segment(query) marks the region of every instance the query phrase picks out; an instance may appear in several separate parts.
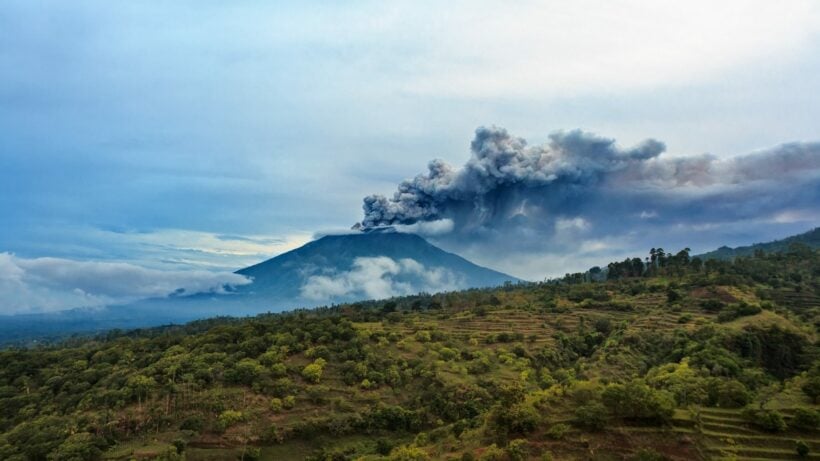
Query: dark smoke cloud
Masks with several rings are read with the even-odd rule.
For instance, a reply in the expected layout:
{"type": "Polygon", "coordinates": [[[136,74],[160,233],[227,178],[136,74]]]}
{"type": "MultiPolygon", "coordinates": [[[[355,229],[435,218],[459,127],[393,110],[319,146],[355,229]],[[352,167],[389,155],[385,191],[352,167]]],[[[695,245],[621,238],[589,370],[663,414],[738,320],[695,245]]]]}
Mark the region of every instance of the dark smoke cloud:
{"type": "Polygon", "coordinates": [[[630,241],[645,244],[642,234],[687,237],[708,247],[708,239],[692,234],[709,232],[724,239],[729,226],[739,222],[768,223],[804,221],[808,225],[817,219],[820,200],[820,143],[793,143],[738,157],[722,159],[711,155],[676,157],[665,154],[665,144],[652,138],[624,150],[613,140],[578,130],[552,133],[547,144],[534,146],[498,127],[478,128],[470,145],[471,157],[463,167],[457,169],[440,160],[430,161],[427,172],[400,183],[392,198],[374,194],[364,199],[364,218],[358,226],[365,230],[386,226],[402,228],[422,228],[421,224],[446,222],[449,232],[434,239],[455,250],[481,255],[481,247],[524,253],[566,254],[592,248],[619,248],[625,251],[630,241]]]}
{"type": "Polygon", "coordinates": [[[364,199],[365,216],[362,225],[366,228],[383,225],[406,224],[443,218],[457,209],[464,211],[465,206],[472,207],[478,222],[487,222],[495,218],[498,211],[496,203],[500,196],[514,189],[535,189],[557,184],[582,186],[600,182],[607,174],[631,168],[657,156],[666,149],[663,143],[650,139],[631,149],[623,150],[616,147],[614,140],[595,136],[578,130],[551,134],[548,145],[529,147],[524,139],[511,136],[502,128],[482,128],[476,129],[476,135],[471,144],[472,157],[462,169],[456,170],[439,159],[429,162],[427,173],[416,176],[413,180],[402,182],[391,199],[378,195],[371,195],[364,199]]]}

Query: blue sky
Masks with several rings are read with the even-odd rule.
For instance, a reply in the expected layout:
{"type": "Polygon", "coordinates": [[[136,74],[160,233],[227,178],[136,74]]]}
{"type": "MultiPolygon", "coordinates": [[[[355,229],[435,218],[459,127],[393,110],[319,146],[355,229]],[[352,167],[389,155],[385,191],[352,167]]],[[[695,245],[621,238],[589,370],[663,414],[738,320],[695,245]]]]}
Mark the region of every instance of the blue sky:
{"type": "MultiPolygon", "coordinates": [[[[177,271],[229,271],[300,245],[317,232],[345,228],[362,219],[362,198],[373,193],[391,195],[400,181],[417,175],[433,157],[461,166],[470,156],[470,142],[478,126],[498,125],[538,146],[556,130],[581,129],[630,146],[650,137],[666,143],[665,157],[684,157],[708,153],[723,159],[793,142],[820,141],[820,5],[811,1],[642,2],[632,1],[527,2],[272,2],[138,2],[6,0],[0,8],[0,250],[19,261],[50,257],[62,260],[128,263],[143,269],[177,271]]],[[[580,240],[562,254],[530,251],[506,258],[475,246],[455,248],[478,261],[529,279],[558,274],[635,251],[629,244],[577,257],[580,240]]],[[[726,224],[721,232],[699,234],[692,245],[704,250],[717,243],[736,244],[773,238],[817,225],[817,209],[804,203],[787,216],[726,224]]]]}

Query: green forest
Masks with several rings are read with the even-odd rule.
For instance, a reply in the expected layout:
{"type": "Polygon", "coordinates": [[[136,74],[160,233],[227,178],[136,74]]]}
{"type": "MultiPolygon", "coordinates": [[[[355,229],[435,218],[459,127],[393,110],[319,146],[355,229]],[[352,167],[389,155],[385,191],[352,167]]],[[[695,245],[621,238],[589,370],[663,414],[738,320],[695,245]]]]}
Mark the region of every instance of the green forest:
{"type": "Polygon", "coordinates": [[[820,459],[820,356],[816,333],[820,320],[820,251],[795,243],[780,253],[756,253],[729,260],[691,258],[687,249],[672,253],[653,248],[649,254],[553,280],[430,295],[426,294],[245,318],[216,318],[183,325],[76,337],[51,345],[0,350],[0,460],[330,460],[585,460],[820,459]]]}

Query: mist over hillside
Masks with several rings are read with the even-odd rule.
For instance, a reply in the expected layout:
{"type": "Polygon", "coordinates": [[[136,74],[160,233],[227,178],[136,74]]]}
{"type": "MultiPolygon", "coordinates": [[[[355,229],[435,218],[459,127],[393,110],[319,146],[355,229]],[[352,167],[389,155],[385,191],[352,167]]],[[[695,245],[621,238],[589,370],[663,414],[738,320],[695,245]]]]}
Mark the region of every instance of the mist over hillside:
{"type": "Polygon", "coordinates": [[[218,293],[211,292],[190,294],[177,290],[166,296],[140,300],[125,304],[40,314],[31,314],[0,317],[0,342],[22,341],[33,338],[63,337],[74,332],[90,332],[118,328],[135,328],[177,323],[217,316],[243,316],[368,299],[380,299],[420,293],[433,293],[479,287],[490,287],[520,281],[515,277],[473,264],[465,259],[437,248],[418,235],[383,230],[374,232],[324,236],[296,249],[235,272],[246,280],[238,286],[225,285],[218,293]]]}

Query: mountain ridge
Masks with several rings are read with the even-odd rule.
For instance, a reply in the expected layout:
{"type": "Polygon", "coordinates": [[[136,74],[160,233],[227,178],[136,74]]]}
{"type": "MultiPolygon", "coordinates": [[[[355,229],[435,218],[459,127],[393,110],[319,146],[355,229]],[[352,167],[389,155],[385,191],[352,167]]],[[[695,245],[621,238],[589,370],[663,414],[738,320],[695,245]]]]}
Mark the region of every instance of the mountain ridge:
{"type": "Polygon", "coordinates": [[[761,250],[767,253],[777,252],[781,252],[788,249],[791,244],[796,243],[804,244],[814,248],[820,248],[820,226],[803,233],[771,241],[735,247],[722,246],[714,250],[698,255],[697,256],[703,259],[732,259],[741,256],[752,256],[756,250],[761,250]]]}

